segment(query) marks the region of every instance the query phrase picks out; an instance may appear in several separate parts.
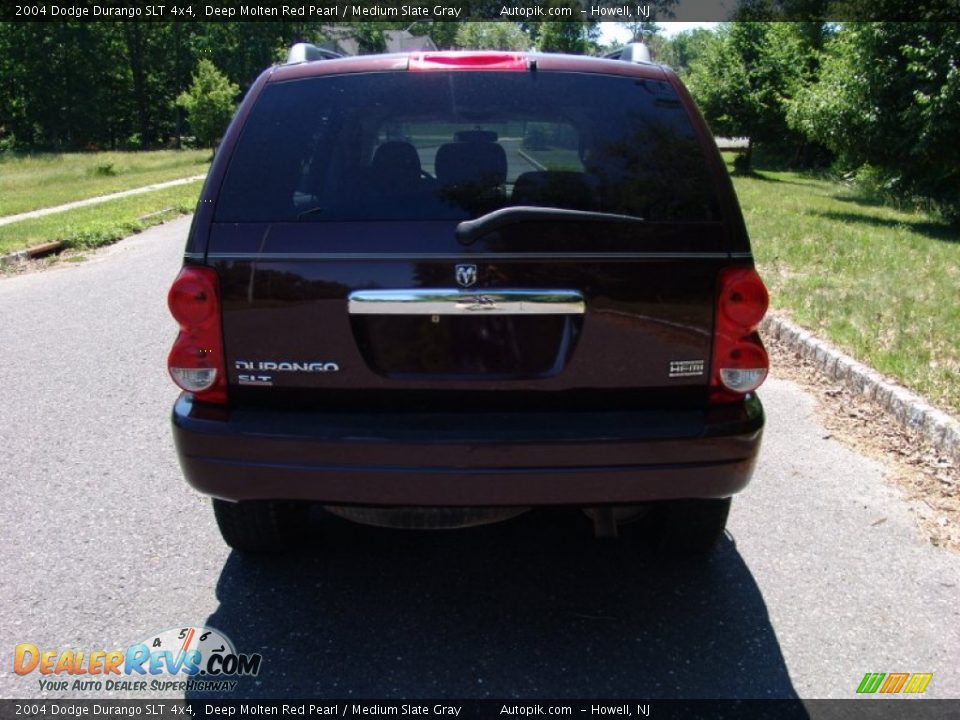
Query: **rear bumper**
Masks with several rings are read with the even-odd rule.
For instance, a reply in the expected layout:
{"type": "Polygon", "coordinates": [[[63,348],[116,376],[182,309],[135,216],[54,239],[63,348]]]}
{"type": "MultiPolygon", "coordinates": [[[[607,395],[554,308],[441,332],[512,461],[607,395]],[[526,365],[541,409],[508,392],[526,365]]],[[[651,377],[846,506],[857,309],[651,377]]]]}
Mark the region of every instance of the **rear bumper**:
{"type": "Polygon", "coordinates": [[[456,414],[275,412],[229,411],[196,403],[183,394],[173,408],[173,431],[181,466],[188,482],[202,493],[229,500],[272,499],[306,499],[325,503],[394,506],[481,506],[634,503],[650,500],[727,497],[743,489],[750,479],[761,440],[764,414],[756,396],[741,404],[712,411],[657,412],[497,413],[456,414]]]}

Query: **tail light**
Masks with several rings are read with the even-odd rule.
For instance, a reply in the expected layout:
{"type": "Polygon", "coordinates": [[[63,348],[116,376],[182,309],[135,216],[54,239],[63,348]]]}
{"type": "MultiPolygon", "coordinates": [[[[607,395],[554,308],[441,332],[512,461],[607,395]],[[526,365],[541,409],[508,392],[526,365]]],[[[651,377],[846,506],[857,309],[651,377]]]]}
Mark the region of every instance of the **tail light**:
{"type": "Polygon", "coordinates": [[[180,330],[168,357],[168,370],[174,382],[182,389],[193,394],[197,400],[213,403],[225,404],[227,400],[227,390],[220,315],[220,307],[217,276],[214,270],[204,267],[188,266],[183,268],[174,282],[168,294],[168,305],[171,313],[180,326],[180,330]]]}
{"type": "Polygon", "coordinates": [[[748,393],[757,389],[765,380],[769,366],[769,359],[756,329],[767,309],[769,300],[767,291],[761,279],[753,268],[730,268],[720,272],[716,311],[714,345],[711,381],[711,402],[716,403],[728,403],[740,400],[748,393]]]}

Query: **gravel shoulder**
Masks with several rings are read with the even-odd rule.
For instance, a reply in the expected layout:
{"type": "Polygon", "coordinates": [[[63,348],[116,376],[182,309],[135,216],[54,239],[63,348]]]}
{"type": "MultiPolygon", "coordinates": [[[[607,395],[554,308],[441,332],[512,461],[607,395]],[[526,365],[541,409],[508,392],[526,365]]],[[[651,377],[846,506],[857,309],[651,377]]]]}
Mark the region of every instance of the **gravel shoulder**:
{"type": "Polygon", "coordinates": [[[777,341],[764,337],[770,355],[773,371],[777,376],[798,383],[817,400],[817,415],[828,431],[826,437],[833,437],[858,452],[883,462],[888,470],[886,477],[890,483],[902,490],[909,499],[916,502],[909,508],[915,515],[922,532],[931,544],[948,548],[960,554],[960,468],[926,442],[904,429],[877,404],[851,391],[825,375],[811,362],[777,341]]]}

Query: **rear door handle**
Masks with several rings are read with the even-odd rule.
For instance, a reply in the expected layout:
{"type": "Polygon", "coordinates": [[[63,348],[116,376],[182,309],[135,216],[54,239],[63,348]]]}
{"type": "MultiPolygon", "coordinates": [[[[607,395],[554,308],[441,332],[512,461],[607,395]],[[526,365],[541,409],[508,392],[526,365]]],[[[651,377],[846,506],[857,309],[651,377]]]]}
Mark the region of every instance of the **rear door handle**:
{"type": "Polygon", "coordinates": [[[476,290],[440,289],[379,290],[360,290],[350,293],[348,307],[350,315],[537,315],[582,314],[586,311],[582,293],[571,290],[543,289],[515,289],[475,291],[476,290]]]}

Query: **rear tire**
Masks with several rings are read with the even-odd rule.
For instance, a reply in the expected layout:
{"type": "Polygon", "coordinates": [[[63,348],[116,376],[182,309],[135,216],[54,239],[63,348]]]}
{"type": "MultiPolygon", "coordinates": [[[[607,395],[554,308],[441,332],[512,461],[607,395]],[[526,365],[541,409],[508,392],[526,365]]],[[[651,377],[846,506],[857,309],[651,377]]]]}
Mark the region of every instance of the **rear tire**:
{"type": "Polygon", "coordinates": [[[213,511],[222,536],[227,545],[239,551],[249,553],[276,553],[291,550],[301,545],[309,527],[309,503],[290,501],[253,501],[229,502],[213,498],[213,511]]]}
{"type": "Polygon", "coordinates": [[[713,550],[724,533],[731,504],[731,497],[722,499],[695,499],[670,501],[659,503],[653,507],[654,518],[654,543],[659,550],[665,553],[680,556],[705,556],[713,550]]]}

